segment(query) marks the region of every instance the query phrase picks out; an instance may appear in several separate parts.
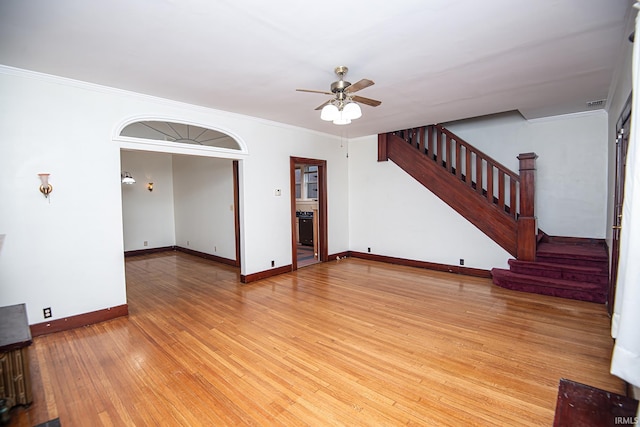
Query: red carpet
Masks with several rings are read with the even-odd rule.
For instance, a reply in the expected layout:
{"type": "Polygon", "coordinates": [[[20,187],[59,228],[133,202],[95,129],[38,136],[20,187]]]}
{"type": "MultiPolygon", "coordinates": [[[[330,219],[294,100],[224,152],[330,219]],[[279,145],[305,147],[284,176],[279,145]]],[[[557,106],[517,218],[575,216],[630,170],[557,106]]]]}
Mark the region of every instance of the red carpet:
{"type": "Polygon", "coordinates": [[[603,242],[568,243],[551,241],[539,243],[536,255],[536,261],[532,262],[509,260],[510,269],[492,269],[493,283],[499,286],[514,290],[599,303],[606,303],[608,284],[608,253],[603,242]]]}

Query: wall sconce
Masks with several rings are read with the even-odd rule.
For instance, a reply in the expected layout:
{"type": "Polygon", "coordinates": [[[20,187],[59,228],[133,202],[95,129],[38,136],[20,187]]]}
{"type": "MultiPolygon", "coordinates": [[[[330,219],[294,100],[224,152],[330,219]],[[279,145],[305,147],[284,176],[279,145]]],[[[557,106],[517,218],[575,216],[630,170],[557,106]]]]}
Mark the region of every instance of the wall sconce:
{"type": "Polygon", "coordinates": [[[152,192],[153,190],[153,182],[149,182],[147,185],[147,188],[149,192],[152,192]]]}
{"type": "Polygon", "coordinates": [[[52,186],[48,181],[49,173],[42,173],[38,174],[39,178],[40,176],[41,184],[39,188],[40,192],[46,197],[44,198],[48,198],[48,196],[52,191],[52,186]]]}
{"type": "Polygon", "coordinates": [[[133,184],[136,182],[129,172],[122,172],[121,175],[121,180],[122,184],[133,184]]]}

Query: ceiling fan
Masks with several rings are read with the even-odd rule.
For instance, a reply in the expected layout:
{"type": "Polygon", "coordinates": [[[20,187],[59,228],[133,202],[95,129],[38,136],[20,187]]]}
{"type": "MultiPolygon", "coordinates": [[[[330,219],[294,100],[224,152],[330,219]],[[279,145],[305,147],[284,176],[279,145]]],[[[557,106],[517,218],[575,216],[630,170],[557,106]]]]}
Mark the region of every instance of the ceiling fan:
{"type": "Polygon", "coordinates": [[[353,94],[358,91],[373,85],[374,81],[367,79],[363,79],[353,84],[343,79],[348,71],[348,67],[344,66],[338,66],[334,70],[339,79],[331,84],[331,92],[315,90],[300,89],[296,89],[297,91],[323,94],[328,95],[334,95],[334,98],[327,101],[315,109],[321,111],[321,120],[331,121],[335,124],[349,124],[353,120],[358,118],[362,115],[359,103],[374,107],[380,105],[381,101],[376,100],[356,95],[353,94]]]}

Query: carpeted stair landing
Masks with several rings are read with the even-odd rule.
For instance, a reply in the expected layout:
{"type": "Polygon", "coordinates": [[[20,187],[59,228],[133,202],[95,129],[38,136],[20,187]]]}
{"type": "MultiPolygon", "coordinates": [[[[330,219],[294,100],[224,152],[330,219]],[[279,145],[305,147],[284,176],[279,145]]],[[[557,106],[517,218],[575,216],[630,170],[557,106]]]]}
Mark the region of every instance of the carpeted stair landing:
{"type": "Polygon", "coordinates": [[[521,261],[513,259],[509,260],[510,270],[492,268],[493,283],[504,288],[520,291],[599,303],[605,303],[607,298],[608,284],[608,254],[604,242],[588,240],[578,243],[574,240],[558,238],[555,240],[551,239],[538,243],[536,261],[521,261]]]}

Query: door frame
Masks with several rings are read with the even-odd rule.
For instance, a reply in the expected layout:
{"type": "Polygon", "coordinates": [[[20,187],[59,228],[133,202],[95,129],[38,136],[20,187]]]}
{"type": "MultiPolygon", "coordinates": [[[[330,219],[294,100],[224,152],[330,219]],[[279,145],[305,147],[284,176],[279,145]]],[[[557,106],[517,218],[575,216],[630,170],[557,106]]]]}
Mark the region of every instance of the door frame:
{"type": "Polygon", "coordinates": [[[232,160],[233,178],[233,187],[234,209],[234,219],[236,254],[236,262],[235,266],[241,269],[241,229],[240,212],[239,207],[240,203],[239,186],[240,188],[239,175],[239,160],[232,160]]]}
{"type": "Polygon", "coordinates": [[[616,130],[615,151],[616,155],[614,193],[613,219],[612,224],[611,263],[610,270],[609,289],[607,301],[607,309],[610,317],[613,313],[617,281],[619,257],[620,236],[622,215],[622,209],[624,201],[625,175],[631,116],[632,95],[630,95],[624,107],[616,124],[616,130]]]}
{"type": "Polygon", "coordinates": [[[290,169],[291,225],[292,271],[297,270],[298,266],[297,258],[296,223],[297,219],[296,212],[295,169],[297,165],[312,165],[318,167],[318,235],[320,241],[318,247],[318,262],[324,262],[328,260],[328,240],[327,205],[327,176],[326,168],[327,164],[326,160],[297,157],[290,156],[290,169]]]}

